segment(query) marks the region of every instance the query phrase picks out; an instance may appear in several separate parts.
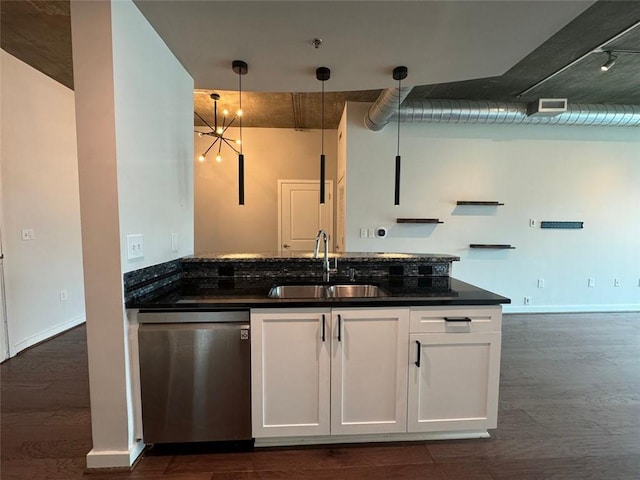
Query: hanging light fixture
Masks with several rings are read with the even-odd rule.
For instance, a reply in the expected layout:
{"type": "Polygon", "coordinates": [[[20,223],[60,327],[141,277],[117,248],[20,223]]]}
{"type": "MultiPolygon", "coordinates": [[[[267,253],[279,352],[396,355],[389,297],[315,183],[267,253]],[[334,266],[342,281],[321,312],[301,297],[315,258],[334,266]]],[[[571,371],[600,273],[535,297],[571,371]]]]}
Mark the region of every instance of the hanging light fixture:
{"type": "Polygon", "coordinates": [[[321,144],[320,167],[320,204],[325,204],[325,165],[324,142],[324,82],[330,78],[330,69],[326,67],[320,67],[316,69],[316,79],[322,82],[321,105],[321,144]]]}
{"type": "Polygon", "coordinates": [[[394,205],[400,205],[400,177],[401,167],[400,144],[400,111],[401,97],[400,99],[401,83],[408,75],[408,70],[406,66],[399,66],[393,69],[393,78],[398,81],[398,93],[397,118],[397,152],[395,162],[395,176],[394,199],[394,205]]]}
{"type": "Polygon", "coordinates": [[[238,154],[241,153],[235,148],[234,144],[239,145],[240,141],[224,136],[227,130],[238,118],[237,114],[231,121],[228,121],[229,112],[225,109],[223,112],[223,117],[221,123],[218,123],[217,105],[217,101],[220,100],[220,95],[216,93],[211,93],[210,97],[213,101],[213,126],[198,113],[194,112],[197,117],[207,126],[211,129],[209,132],[195,131],[201,137],[206,135],[214,138],[212,143],[199,157],[200,162],[206,161],[207,156],[211,149],[217,145],[216,159],[217,163],[222,161],[221,149],[223,144],[225,144],[238,154]]]}
{"type": "Polygon", "coordinates": [[[238,74],[239,88],[238,87],[239,95],[239,109],[237,113],[239,120],[239,129],[240,151],[238,155],[238,199],[239,205],[244,205],[244,161],[242,137],[242,76],[248,73],[248,66],[246,62],[239,60],[234,60],[232,63],[232,68],[235,73],[238,74]]]}

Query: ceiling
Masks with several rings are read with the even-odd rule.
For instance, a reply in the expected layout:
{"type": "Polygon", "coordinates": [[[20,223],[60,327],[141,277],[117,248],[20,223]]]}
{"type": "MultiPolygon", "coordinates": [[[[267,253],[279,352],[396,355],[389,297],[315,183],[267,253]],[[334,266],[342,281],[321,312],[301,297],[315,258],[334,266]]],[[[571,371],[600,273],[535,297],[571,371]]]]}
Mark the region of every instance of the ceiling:
{"type": "MultiPolygon", "coordinates": [[[[408,99],[467,99],[529,102],[538,98],[565,97],[572,103],[599,103],[640,104],[640,54],[619,54],[615,67],[603,74],[598,67],[607,60],[607,53],[588,53],[640,21],[640,1],[418,1],[249,1],[135,0],[136,4],[192,76],[195,83],[194,108],[208,120],[212,121],[210,92],[221,93],[220,108],[236,109],[238,80],[231,68],[231,60],[240,59],[249,63],[249,73],[243,77],[243,126],[301,128],[320,128],[320,82],[315,79],[315,66],[330,66],[333,77],[325,83],[325,126],[336,127],[345,101],[375,101],[381,89],[395,85],[390,73],[395,65],[407,65],[410,74],[405,84],[414,86],[408,99]],[[583,56],[584,58],[526,94],[519,95],[533,85],[583,56]],[[309,42],[314,38],[323,38],[323,44],[316,50],[309,42]]],[[[73,88],[69,1],[2,0],[0,7],[0,40],[3,49],[68,87],[73,88]]],[[[602,47],[640,51],[640,26],[602,47]]]]}

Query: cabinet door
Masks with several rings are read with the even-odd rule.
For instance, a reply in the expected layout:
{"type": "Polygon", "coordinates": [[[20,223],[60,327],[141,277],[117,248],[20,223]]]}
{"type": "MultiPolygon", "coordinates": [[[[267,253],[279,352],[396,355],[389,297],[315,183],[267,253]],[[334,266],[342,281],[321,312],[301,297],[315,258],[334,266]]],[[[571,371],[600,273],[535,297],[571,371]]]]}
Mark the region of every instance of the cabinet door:
{"type": "Polygon", "coordinates": [[[284,311],[264,310],[259,311],[253,310],[251,316],[252,342],[252,413],[253,435],[257,438],[264,437],[328,435],[330,431],[329,414],[330,376],[330,311],[296,310],[288,309],[284,311]]]}
{"type": "Polygon", "coordinates": [[[406,432],[408,333],[409,309],[346,309],[332,311],[333,324],[331,378],[331,434],[360,434],[406,432]]]}
{"type": "Polygon", "coordinates": [[[472,334],[456,333],[412,334],[410,340],[408,419],[408,432],[464,430],[483,430],[496,427],[497,419],[501,336],[500,332],[482,332],[472,334]]]}

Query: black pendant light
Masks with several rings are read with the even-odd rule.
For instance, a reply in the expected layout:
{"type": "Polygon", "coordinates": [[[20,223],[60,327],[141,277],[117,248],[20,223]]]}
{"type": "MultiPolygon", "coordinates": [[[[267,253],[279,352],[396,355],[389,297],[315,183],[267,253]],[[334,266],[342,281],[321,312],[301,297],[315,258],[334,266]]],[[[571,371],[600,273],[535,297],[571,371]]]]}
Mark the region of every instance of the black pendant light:
{"type": "Polygon", "coordinates": [[[325,204],[325,165],[324,142],[324,82],[330,78],[330,69],[326,67],[320,67],[316,69],[316,78],[322,82],[321,107],[321,145],[320,168],[320,204],[325,204]]]}
{"type": "Polygon", "coordinates": [[[400,175],[401,167],[400,144],[400,111],[401,97],[400,93],[401,89],[401,83],[403,79],[407,78],[408,74],[408,70],[406,66],[399,66],[393,69],[393,78],[398,81],[398,95],[397,118],[397,151],[395,163],[395,178],[394,201],[394,205],[400,205],[400,175]]]}
{"type": "Polygon", "coordinates": [[[242,130],[242,76],[248,73],[248,66],[246,62],[239,60],[234,60],[232,63],[232,68],[235,73],[238,74],[239,84],[239,109],[237,115],[239,119],[239,129],[240,151],[238,157],[238,199],[239,205],[245,205],[244,196],[244,157],[243,153],[242,130]]]}

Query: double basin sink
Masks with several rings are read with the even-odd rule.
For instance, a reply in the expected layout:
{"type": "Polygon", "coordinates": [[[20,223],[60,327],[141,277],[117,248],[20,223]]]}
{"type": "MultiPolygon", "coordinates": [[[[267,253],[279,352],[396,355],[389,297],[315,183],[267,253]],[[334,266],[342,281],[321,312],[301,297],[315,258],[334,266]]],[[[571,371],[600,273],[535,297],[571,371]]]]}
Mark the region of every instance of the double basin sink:
{"type": "Polygon", "coordinates": [[[375,285],[367,284],[337,284],[331,285],[312,284],[308,285],[278,285],[271,288],[268,295],[270,298],[289,299],[297,299],[344,298],[364,298],[385,297],[389,295],[382,289],[375,285]]]}

